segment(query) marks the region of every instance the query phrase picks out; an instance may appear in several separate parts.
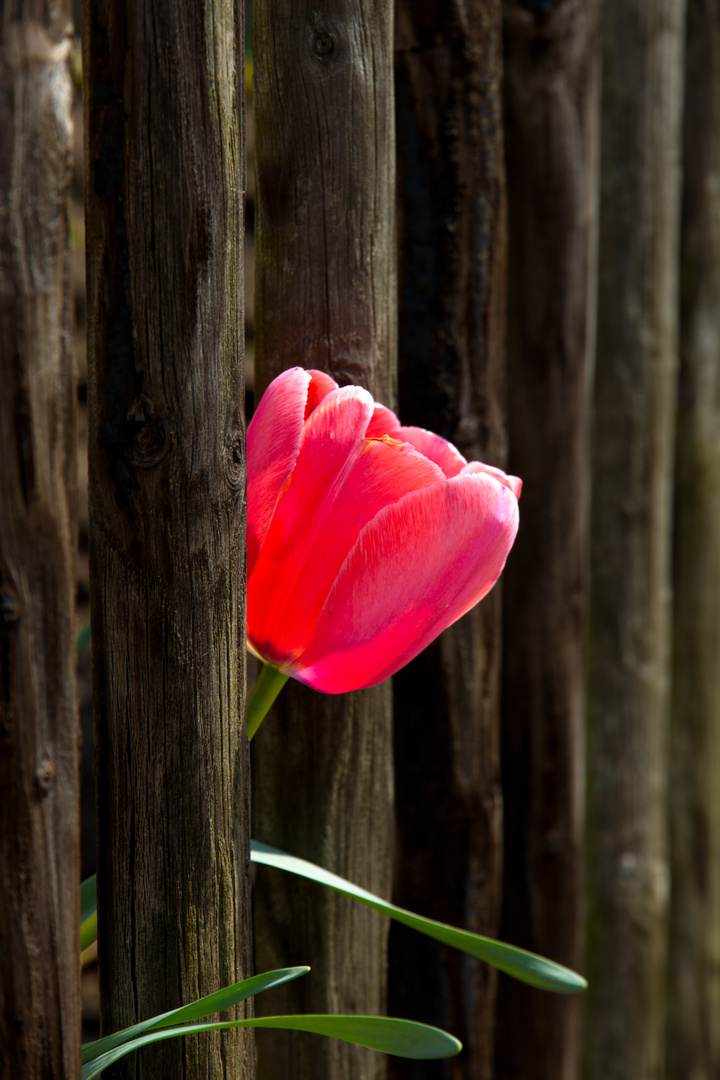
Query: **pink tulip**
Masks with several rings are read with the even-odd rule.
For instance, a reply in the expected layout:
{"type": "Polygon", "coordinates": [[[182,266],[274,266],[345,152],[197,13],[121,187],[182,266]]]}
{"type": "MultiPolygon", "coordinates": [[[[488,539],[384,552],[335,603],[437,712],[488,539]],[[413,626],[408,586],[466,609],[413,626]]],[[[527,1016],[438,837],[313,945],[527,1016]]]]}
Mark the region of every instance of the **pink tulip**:
{"type": "Polygon", "coordinates": [[[394,413],[375,402],[366,390],[354,386],[341,388],[326,374],[294,368],[278,376],[264,394],[248,430],[248,636],[250,648],[263,660],[304,683],[330,694],[376,685],[415,657],[425,646],[485,596],[499,577],[517,532],[520,480],[479,462],[467,463],[455,447],[436,435],[415,427],[402,427],[394,413]]]}

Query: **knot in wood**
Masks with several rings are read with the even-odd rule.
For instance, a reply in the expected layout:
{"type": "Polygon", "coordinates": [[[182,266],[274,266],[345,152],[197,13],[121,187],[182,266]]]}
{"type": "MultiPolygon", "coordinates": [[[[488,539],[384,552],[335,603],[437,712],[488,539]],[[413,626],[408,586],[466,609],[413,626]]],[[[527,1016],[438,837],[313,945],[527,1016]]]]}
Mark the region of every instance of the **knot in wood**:
{"type": "Polygon", "coordinates": [[[471,447],[478,443],[480,435],[480,424],[478,418],[473,416],[464,416],[458,422],[455,429],[453,441],[458,448],[464,448],[460,451],[467,456],[471,447]]]}
{"type": "Polygon", "coordinates": [[[5,623],[9,623],[17,621],[20,616],[20,603],[18,598],[15,593],[6,588],[0,591],[0,616],[5,623]]]}
{"type": "Polygon", "coordinates": [[[328,60],[333,56],[336,50],[336,40],[334,36],[325,30],[320,30],[315,33],[313,39],[312,46],[315,56],[322,60],[328,60]]]}
{"type": "Polygon", "coordinates": [[[46,795],[53,785],[56,777],[56,767],[53,761],[46,759],[40,763],[36,771],[35,778],[37,787],[41,795],[46,795]]]}
{"type": "Polygon", "coordinates": [[[144,394],[140,394],[132,403],[126,417],[126,434],[127,440],[126,457],[139,468],[151,468],[158,464],[166,455],[170,445],[168,424],[157,413],[153,402],[144,394]]]}
{"type": "Polygon", "coordinates": [[[245,475],[245,442],[243,432],[235,430],[229,434],[226,444],[225,458],[226,468],[226,474],[231,487],[235,490],[241,490],[245,475]]]}
{"type": "Polygon", "coordinates": [[[332,360],[330,373],[341,387],[350,385],[357,386],[362,386],[366,385],[365,357],[363,356],[359,361],[348,355],[339,355],[332,360]]]}

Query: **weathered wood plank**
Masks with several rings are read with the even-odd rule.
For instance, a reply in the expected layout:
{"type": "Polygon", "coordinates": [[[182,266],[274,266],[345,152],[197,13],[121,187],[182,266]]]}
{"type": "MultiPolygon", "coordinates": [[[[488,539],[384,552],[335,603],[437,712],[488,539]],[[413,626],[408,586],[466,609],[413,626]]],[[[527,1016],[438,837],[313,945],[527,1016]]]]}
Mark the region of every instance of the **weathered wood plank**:
{"type": "Polygon", "coordinates": [[[0,1078],[73,1080],[80,1072],[79,887],[79,729],[75,681],[74,554],[76,545],[75,378],[71,353],[68,260],[68,202],[72,145],[71,20],[69,4],[0,2],[0,462],[0,882],[0,1078]]]}
{"type": "MultiPolygon", "coordinates": [[[[244,557],[243,206],[244,170],[242,1],[224,0],[151,5],[117,0],[91,0],[84,7],[89,352],[91,559],[94,698],[97,758],[99,951],[102,1023],[105,1033],[207,993],[250,974],[252,951],[247,863],[249,839],[249,764],[243,717],[245,677],[244,557]]],[[[238,1030],[165,1042],[117,1065],[118,1075],[208,1078],[253,1076],[253,1036],[238,1030]]]]}
{"type": "Polygon", "coordinates": [[[392,5],[386,0],[333,0],[320,15],[313,3],[284,0],[268,8],[263,0],[254,5],[254,90],[256,133],[256,276],[258,395],[279,372],[293,365],[326,369],[341,384],[364,384],[377,399],[393,408],[396,396],[396,285],[394,221],[394,122],[392,76],[392,5]]]}
{"type": "Polygon", "coordinates": [[[689,0],[687,25],[681,247],[680,366],[677,424],[674,544],[673,694],[670,751],[671,888],[668,979],[667,1068],[668,1080],[689,1080],[720,1075],[720,749],[720,199],[720,8],[716,2],[689,0]]]}
{"type": "Polygon", "coordinates": [[[684,20],[684,0],[607,0],[603,7],[603,47],[597,347],[593,455],[590,620],[588,641],[587,974],[590,986],[585,1005],[584,1073],[588,1080],[649,1080],[663,1074],[668,873],[666,801],[670,659],[670,552],[677,357],[680,154],[684,20]]]}
{"type": "MultiPolygon", "coordinates": [[[[505,120],[510,248],[509,259],[508,353],[509,470],[523,478],[520,532],[504,577],[502,756],[505,850],[502,938],[578,969],[580,965],[583,736],[584,716],[583,630],[585,617],[590,395],[593,356],[598,113],[596,41],[598,2],[528,5],[505,1],[505,120]]],[[[498,999],[497,1076],[539,1080],[567,1080],[577,1074],[579,999],[543,994],[501,975],[498,999]],[[523,1016],[523,1038],[517,1038],[517,1017],[523,1016]]]]}
{"type": "MultiPolygon", "coordinates": [[[[441,433],[467,455],[504,467],[507,448],[504,407],[506,222],[501,96],[502,42],[499,0],[474,0],[466,5],[401,1],[397,8],[395,50],[400,239],[399,407],[402,420],[441,433]]],[[[497,937],[501,886],[501,803],[499,783],[500,586],[394,678],[396,817],[395,902],[447,922],[497,937]]],[[[492,1077],[496,976],[492,969],[393,924],[389,952],[389,1012],[444,1026],[463,1041],[463,1054],[443,1062],[388,1061],[392,1078],[448,1077],[478,1080],[492,1077]]]]}
{"type": "MultiPolygon", "coordinates": [[[[296,364],[328,370],[341,384],[360,383],[389,406],[394,405],[396,312],[394,210],[394,124],[392,82],[392,5],[386,0],[337,0],[322,7],[285,0],[271,5],[261,0],[254,5],[254,51],[256,138],[256,383],[258,396],[278,372],[296,364]]],[[[290,683],[254,741],[254,800],[256,837],[319,863],[382,895],[389,896],[392,807],[391,697],[389,684],[340,698],[325,697],[290,683]]],[[[311,963],[312,975],[275,992],[271,1003],[258,1000],[258,1010],[384,1012],[387,921],[339,896],[266,870],[259,872],[255,891],[256,961],[259,969],[287,963],[311,963]]],[[[386,1063],[381,1056],[329,1040],[275,1033],[258,1037],[260,1075],[269,1079],[313,1076],[313,1080],[382,1077],[386,1063]]]]}

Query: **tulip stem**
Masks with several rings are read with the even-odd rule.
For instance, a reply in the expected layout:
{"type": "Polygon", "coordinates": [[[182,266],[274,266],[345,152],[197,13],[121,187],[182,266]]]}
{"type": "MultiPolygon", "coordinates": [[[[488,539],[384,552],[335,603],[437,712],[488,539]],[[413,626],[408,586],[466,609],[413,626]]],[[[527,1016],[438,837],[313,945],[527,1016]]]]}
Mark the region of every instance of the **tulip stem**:
{"type": "Polygon", "coordinates": [[[289,676],[274,666],[266,663],[262,667],[247,707],[247,729],[248,739],[251,740],[283,687],[289,676]]]}

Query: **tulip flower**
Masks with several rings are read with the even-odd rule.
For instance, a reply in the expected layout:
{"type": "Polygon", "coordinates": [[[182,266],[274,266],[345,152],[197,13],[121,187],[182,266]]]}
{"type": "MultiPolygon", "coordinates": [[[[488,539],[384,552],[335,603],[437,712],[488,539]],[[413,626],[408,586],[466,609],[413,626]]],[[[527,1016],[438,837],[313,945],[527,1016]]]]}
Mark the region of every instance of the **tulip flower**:
{"type": "Polygon", "coordinates": [[[423,429],[402,426],[393,412],[375,402],[366,390],[353,386],[340,388],[327,374],[295,368],[278,376],[264,394],[248,430],[248,643],[252,651],[275,669],[319,690],[332,694],[372,686],[394,673],[487,594],[499,576],[517,532],[520,480],[479,462],[467,462],[451,443],[423,429]]]}

